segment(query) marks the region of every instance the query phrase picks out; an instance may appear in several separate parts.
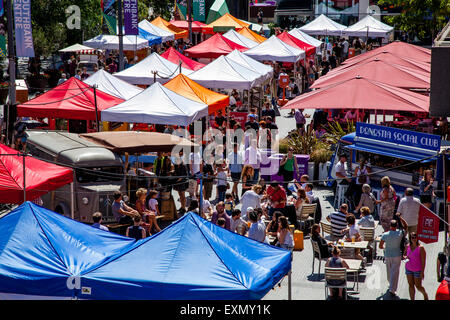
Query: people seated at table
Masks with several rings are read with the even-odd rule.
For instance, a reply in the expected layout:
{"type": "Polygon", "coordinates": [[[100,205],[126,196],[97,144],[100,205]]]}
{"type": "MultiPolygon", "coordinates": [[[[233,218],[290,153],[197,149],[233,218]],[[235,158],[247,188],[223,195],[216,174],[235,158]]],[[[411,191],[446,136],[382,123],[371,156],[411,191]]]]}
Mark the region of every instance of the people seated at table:
{"type": "Polygon", "coordinates": [[[375,205],[377,201],[375,197],[371,191],[371,187],[367,184],[363,184],[362,189],[362,193],[358,204],[354,211],[355,214],[358,214],[361,210],[364,207],[368,208],[370,214],[374,213],[375,205]]]}
{"type": "Polygon", "coordinates": [[[300,188],[297,191],[297,198],[295,202],[295,208],[298,216],[300,214],[302,209],[301,209],[303,204],[308,204],[310,203],[305,190],[306,189],[300,188]]]}
{"type": "MultiPolygon", "coordinates": [[[[362,238],[360,234],[359,228],[356,224],[356,220],[354,215],[351,214],[346,217],[348,227],[342,231],[345,235],[345,241],[350,242],[358,242],[362,241],[362,238]]],[[[360,252],[360,249],[355,249],[355,258],[363,261],[363,257],[360,252]]]]}
{"type": "Polygon", "coordinates": [[[213,214],[211,218],[211,223],[216,224],[219,218],[224,218],[226,221],[225,229],[230,230],[230,218],[225,211],[224,201],[220,201],[216,206],[216,210],[213,214]]]}
{"type": "Polygon", "coordinates": [[[231,214],[230,227],[230,231],[233,232],[237,233],[241,235],[245,235],[249,228],[248,227],[247,223],[242,219],[241,215],[241,211],[238,209],[234,209],[231,214]]]}
{"type": "Polygon", "coordinates": [[[279,183],[275,181],[276,182],[272,182],[270,186],[268,187],[266,192],[267,198],[269,202],[270,207],[269,212],[269,216],[273,216],[271,215],[276,211],[281,211],[283,214],[283,210],[286,204],[287,197],[286,192],[280,185],[279,183]]]}
{"type": "Polygon", "coordinates": [[[263,224],[259,223],[258,219],[258,215],[257,212],[253,211],[248,212],[249,221],[252,223],[248,232],[248,238],[261,242],[267,242],[266,237],[266,233],[265,228],[263,224]]]}
{"type": "Polygon", "coordinates": [[[138,211],[128,206],[123,200],[123,196],[121,192],[119,191],[115,191],[113,195],[114,199],[114,201],[111,207],[112,211],[112,212],[116,220],[119,224],[126,224],[130,225],[133,224],[133,218],[137,215],[139,215],[138,211]]]}
{"type": "Polygon", "coordinates": [[[277,234],[279,230],[279,218],[284,215],[279,211],[275,211],[273,215],[272,219],[269,223],[266,228],[266,234],[276,238],[269,244],[273,245],[276,245],[278,241],[277,234]]]}
{"type": "Polygon", "coordinates": [[[360,227],[369,228],[374,228],[375,226],[375,222],[373,217],[371,214],[369,207],[365,206],[360,209],[361,214],[361,218],[358,222],[358,226],[360,227]]]}
{"type": "Polygon", "coordinates": [[[279,216],[279,229],[277,233],[278,246],[285,249],[289,250],[293,250],[294,248],[294,241],[293,236],[290,229],[289,223],[286,217],[285,216],[281,216],[280,218],[279,216]]]}
{"type": "Polygon", "coordinates": [[[321,229],[319,224],[313,224],[311,233],[312,231],[311,239],[317,243],[319,248],[321,257],[323,258],[327,258],[331,257],[332,244],[331,242],[329,243],[322,237],[320,233],[321,229]]]}
{"type": "MultiPolygon", "coordinates": [[[[346,263],[344,259],[340,258],[340,253],[341,253],[340,249],[335,246],[334,246],[332,250],[332,257],[329,258],[326,263],[325,267],[334,268],[344,268],[349,269],[349,267],[347,263],[346,263]]],[[[334,288],[329,288],[331,297],[334,298],[342,299],[343,297],[343,288],[338,288],[338,293],[337,298],[334,292],[334,288]]],[[[330,279],[331,280],[327,280],[329,285],[338,286],[342,285],[346,282],[344,280],[330,279]]]]}
{"type": "Polygon", "coordinates": [[[339,211],[331,213],[331,214],[326,217],[326,219],[330,222],[332,229],[332,240],[334,240],[339,239],[343,237],[343,233],[342,232],[347,226],[347,220],[346,220],[348,213],[348,205],[344,203],[343,202],[340,207],[339,211]]]}

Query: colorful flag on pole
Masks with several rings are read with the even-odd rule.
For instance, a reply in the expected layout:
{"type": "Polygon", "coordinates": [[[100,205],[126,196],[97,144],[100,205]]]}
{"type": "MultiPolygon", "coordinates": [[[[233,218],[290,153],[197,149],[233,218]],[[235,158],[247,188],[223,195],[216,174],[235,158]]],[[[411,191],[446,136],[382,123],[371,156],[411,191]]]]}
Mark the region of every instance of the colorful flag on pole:
{"type": "Polygon", "coordinates": [[[437,242],[439,238],[439,217],[433,212],[429,209],[423,205],[420,205],[419,215],[418,220],[417,234],[419,240],[425,243],[430,243],[437,242]]]}
{"type": "Polygon", "coordinates": [[[175,0],[176,14],[177,15],[179,16],[179,19],[184,20],[188,19],[187,18],[187,5],[186,0],[175,0]]]}
{"type": "Polygon", "coordinates": [[[205,14],[206,9],[205,4],[205,0],[193,0],[193,20],[195,21],[199,21],[204,22],[206,19],[206,12],[205,14]]]}
{"type": "MultiPolygon", "coordinates": [[[[103,12],[102,16],[104,19],[108,28],[108,32],[112,35],[116,35],[117,33],[117,18],[115,6],[115,1],[117,0],[106,0],[104,1],[102,0],[101,3],[102,10],[103,12]]],[[[103,24],[103,19],[102,22],[103,24]]]]}
{"type": "Polygon", "coordinates": [[[16,50],[16,57],[35,57],[32,33],[31,12],[31,0],[26,1],[16,0],[14,3],[14,20],[15,28],[16,50]]]}
{"type": "Polygon", "coordinates": [[[138,1],[136,0],[123,0],[124,22],[125,31],[125,35],[137,35],[139,34],[138,25],[138,1]]]}
{"type": "Polygon", "coordinates": [[[7,57],[6,42],[6,36],[4,35],[0,35],[0,57],[5,58],[7,57]]]}
{"type": "Polygon", "coordinates": [[[0,17],[3,16],[4,12],[3,0],[0,0],[0,17]]]}

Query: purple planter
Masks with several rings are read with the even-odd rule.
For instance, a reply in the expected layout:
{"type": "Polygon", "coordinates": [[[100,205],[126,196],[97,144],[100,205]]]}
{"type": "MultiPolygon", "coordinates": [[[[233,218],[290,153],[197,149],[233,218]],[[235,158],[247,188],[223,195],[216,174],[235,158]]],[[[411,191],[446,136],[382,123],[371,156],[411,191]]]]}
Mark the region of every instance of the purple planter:
{"type": "MultiPolygon", "coordinates": [[[[263,153],[262,151],[261,160],[261,165],[260,176],[267,181],[283,181],[283,177],[278,175],[279,166],[284,155],[285,154],[273,153],[273,155],[270,151],[263,153]]],[[[300,177],[304,174],[308,174],[308,167],[309,155],[295,155],[299,171],[298,174],[294,174],[294,179],[300,180],[300,177]]]]}

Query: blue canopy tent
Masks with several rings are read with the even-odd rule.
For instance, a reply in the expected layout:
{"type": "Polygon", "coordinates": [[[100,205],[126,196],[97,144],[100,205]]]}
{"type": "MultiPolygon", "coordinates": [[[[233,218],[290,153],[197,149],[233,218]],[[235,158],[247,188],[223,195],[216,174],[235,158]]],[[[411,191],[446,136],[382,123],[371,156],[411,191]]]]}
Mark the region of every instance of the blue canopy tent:
{"type": "Polygon", "coordinates": [[[149,46],[150,46],[157,44],[161,44],[162,42],[162,37],[154,35],[145,30],[141,28],[138,28],[139,32],[139,36],[149,41],[149,46]]]}
{"type": "Polygon", "coordinates": [[[100,230],[62,216],[31,203],[27,202],[0,219],[0,292],[2,296],[14,294],[41,296],[49,298],[112,299],[230,299],[260,299],[291,270],[291,252],[254,241],[216,226],[194,214],[188,214],[154,236],[138,241],[100,230]]]}

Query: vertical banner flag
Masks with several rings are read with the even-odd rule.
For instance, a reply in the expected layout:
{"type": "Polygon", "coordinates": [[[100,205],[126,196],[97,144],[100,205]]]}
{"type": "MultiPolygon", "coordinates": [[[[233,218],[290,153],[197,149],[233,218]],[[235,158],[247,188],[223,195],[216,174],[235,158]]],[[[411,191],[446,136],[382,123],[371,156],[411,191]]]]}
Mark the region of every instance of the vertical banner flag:
{"type": "MultiPolygon", "coordinates": [[[[117,22],[115,6],[115,0],[102,0],[101,2],[102,12],[103,10],[102,17],[105,19],[109,34],[114,35],[118,34],[117,33],[117,22]]],[[[103,19],[102,22],[103,24],[103,19]]]]}
{"type": "Polygon", "coordinates": [[[0,0],[0,17],[3,16],[4,12],[3,0],[0,0]]]}
{"type": "Polygon", "coordinates": [[[437,242],[439,237],[439,219],[437,215],[433,212],[423,205],[420,205],[419,215],[418,220],[417,234],[419,240],[425,243],[430,243],[437,242]]]}
{"type": "Polygon", "coordinates": [[[204,22],[206,20],[205,5],[205,0],[193,0],[193,20],[196,21],[204,22]]]}
{"type": "Polygon", "coordinates": [[[175,0],[175,8],[176,6],[175,15],[175,20],[186,20],[187,18],[187,5],[186,0],[175,0]]]}
{"type": "Polygon", "coordinates": [[[31,0],[15,0],[13,6],[14,4],[14,20],[15,28],[16,50],[16,55],[19,57],[34,57],[34,49],[32,33],[31,14],[31,0]]]}
{"type": "MultiPolygon", "coordinates": [[[[1,58],[5,58],[7,57],[6,46],[6,36],[5,36],[2,31],[2,34],[0,34],[0,56],[1,58]]],[[[3,0],[0,0],[0,17],[3,16],[4,12],[3,0]]]]}
{"type": "Polygon", "coordinates": [[[124,19],[125,35],[137,35],[139,34],[138,25],[138,0],[123,0],[124,12],[124,19]]]}

